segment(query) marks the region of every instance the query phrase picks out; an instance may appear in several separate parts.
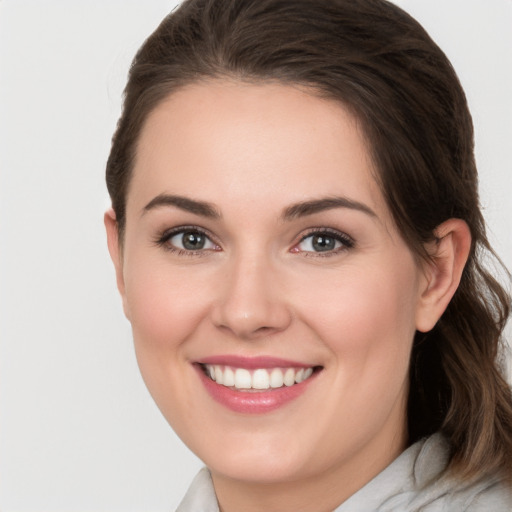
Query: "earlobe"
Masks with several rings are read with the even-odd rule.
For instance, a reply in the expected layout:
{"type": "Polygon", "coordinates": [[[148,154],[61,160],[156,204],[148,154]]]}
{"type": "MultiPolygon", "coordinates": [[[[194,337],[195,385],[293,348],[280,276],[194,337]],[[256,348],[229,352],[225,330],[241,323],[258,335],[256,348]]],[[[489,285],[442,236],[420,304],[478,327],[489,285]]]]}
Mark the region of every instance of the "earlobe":
{"type": "Polygon", "coordinates": [[[458,288],[471,246],[471,236],[468,225],[461,219],[449,219],[440,225],[435,231],[437,240],[428,248],[432,259],[425,266],[425,279],[418,305],[416,317],[416,330],[423,332],[428,332],[433,328],[443,313],[458,288]]]}
{"type": "Polygon", "coordinates": [[[104,221],[107,237],[107,242],[109,253],[115,268],[117,286],[123,302],[123,308],[126,316],[129,318],[125,292],[125,287],[123,271],[122,251],[119,241],[119,231],[115,213],[113,209],[111,208],[104,213],[104,221]]]}

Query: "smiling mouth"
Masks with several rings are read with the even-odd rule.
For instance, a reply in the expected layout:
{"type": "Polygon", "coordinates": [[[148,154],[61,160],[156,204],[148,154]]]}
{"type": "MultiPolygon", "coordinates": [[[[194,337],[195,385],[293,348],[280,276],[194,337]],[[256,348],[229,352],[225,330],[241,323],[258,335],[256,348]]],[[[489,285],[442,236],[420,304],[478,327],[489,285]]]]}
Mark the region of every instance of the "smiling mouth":
{"type": "Polygon", "coordinates": [[[315,373],[321,370],[321,367],[316,366],[295,368],[291,367],[285,368],[260,368],[254,369],[238,368],[230,366],[214,364],[200,364],[201,368],[205,375],[218,384],[233,390],[242,391],[259,391],[272,390],[286,387],[290,387],[308,380],[315,373]]]}

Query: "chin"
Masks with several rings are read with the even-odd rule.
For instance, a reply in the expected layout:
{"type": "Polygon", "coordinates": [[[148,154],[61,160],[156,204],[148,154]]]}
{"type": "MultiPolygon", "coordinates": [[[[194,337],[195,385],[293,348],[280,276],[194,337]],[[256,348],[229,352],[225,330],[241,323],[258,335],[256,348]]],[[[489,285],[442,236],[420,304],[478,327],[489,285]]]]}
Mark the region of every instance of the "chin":
{"type": "Polygon", "coordinates": [[[287,482],[297,480],[303,478],[307,475],[305,471],[304,464],[299,464],[297,460],[293,460],[285,453],[281,453],[270,458],[250,454],[242,455],[239,452],[236,456],[227,460],[216,460],[206,464],[212,473],[217,473],[234,480],[244,481],[248,483],[270,484],[287,482]]]}
{"type": "Polygon", "coordinates": [[[255,483],[270,484],[297,480],[322,469],[316,467],[319,462],[306,443],[299,443],[296,438],[291,442],[290,435],[265,437],[260,435],[248,436],[243,442],[239,439],[233,441],[233,437],[226,434],[220,443],[209,442],[207,446],[203,445],[194,450],[212,472],[230,479],[255,483]]]}

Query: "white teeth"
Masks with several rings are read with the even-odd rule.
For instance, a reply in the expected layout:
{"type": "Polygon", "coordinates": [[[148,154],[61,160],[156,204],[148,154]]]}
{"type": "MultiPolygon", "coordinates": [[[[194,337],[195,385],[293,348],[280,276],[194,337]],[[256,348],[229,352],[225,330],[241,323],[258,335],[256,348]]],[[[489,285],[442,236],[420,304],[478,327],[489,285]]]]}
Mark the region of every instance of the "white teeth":
{"type": "Polygon", "coordinates": [[[237,389],[244,390],[252,389],[259,390],[273,389],[285,386],[289,387],[302,382],[310,377],[313,373],[313,368],[279,368],[250,370],[243,368],[233,368],[228,366],[216,365],[204,365],[207,375],[218,384],[228,387],[233,387],[237,389]]]}
{"type": "Polygon", "coordinates": [[[254,373],[252,377],[252,388],[257,389],[268,389],[270,386],[270,378],[267,370],[263,369],[257,369],[254,373]]]}
{"type": "Polygon", "coordinates": [[[277,388],[282,387],[284,383],[283,378],[283,372],[278,368],[274,368],[271,373],[270,376],[270,386],[273,388],[277,388]]]}
{"type": "Polygon", "coordinates": [[[284,376],[284,384],[289,387],[292,386],[295,382],[295,372],[293,368],[288,368],[285,373],[284,376]]]}
{"type": "Polygon", "coordinates": [[[237,389],[250,389],[251,387],[252,381],[250,372],[246,369],[237,368],[235,372],[235,384],[234,384],[237,389]]]}
{"type": "Polygon", "coordinates": [[[225,386],[230,387],[235,386],[235,375],[232,369],[228,367],[226,367],[224,371],[223,384],[225,386]]]}

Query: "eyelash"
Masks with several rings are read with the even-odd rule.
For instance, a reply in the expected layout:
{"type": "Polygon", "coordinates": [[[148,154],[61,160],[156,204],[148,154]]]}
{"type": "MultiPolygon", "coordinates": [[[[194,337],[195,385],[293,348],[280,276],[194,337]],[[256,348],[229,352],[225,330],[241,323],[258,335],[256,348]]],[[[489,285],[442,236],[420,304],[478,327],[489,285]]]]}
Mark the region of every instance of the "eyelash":
{"type": "MultiPolygon", "coordinates": [[[[351,249],[355,247],[355,242],[352,237],[342,232],[329,228],[311,228],[293,247],[291,251],[301,254],[306,257],[330,257],[351,249]],[[323,235],[332,238],[337,242],[341,243],[342,247],[322,252],[294,250],[303,242],[309,238],[315,236],[321,236],[323,235]]],[[[212,249],[189,250],[181,249],[170,244],[169,242],[174,236],[188,232],[197,233],[204,236],[217,247],[219,247],[210,234],[205,230],[197,226],[189,225],[191,226],[182,226],[166,230],[157,237],[154,242],[158,246],[164,248],[164,250],[177,254],[179,256],[206,256],[212,249]]]]}
{"type": "Polygon", "coordinates": [[[342,252],[349,250],[355,247],[355,242],[353,238],[342,232],[329,228],[311,228],[300,240],[294,247],[295,248],[310,237],[323,235],[332,238],[336,241],[342,243],[341,247],[323,252],[305,251],[295,251],[300,253],[305,257],[330,257],[335,256],[342,252]]]}
{"type": "Polygon", "coordinates": [[[166,230],[155,239],[155,244],[160,247],[169,252],[177,254],[179,256],[205,256],[212,249],[189,250],[181,249],[170,244],[169,242],[174,236],[188,232],[195,233],[202,235],[212,242],[216,246],[218,246],[211,235],[205,230],[197,226],[191,225],[189,226],[182,226],[166,230]]]}

